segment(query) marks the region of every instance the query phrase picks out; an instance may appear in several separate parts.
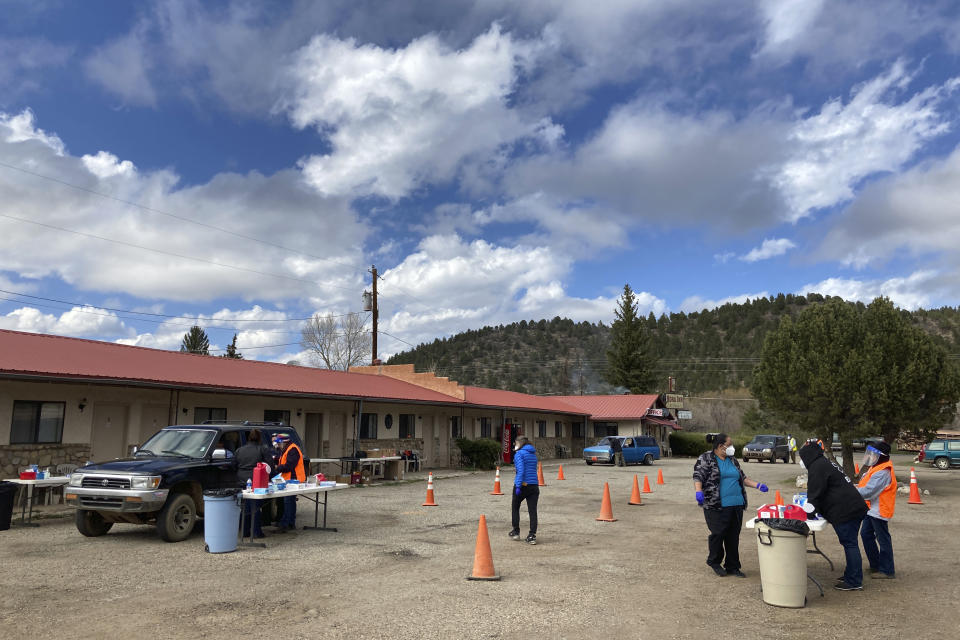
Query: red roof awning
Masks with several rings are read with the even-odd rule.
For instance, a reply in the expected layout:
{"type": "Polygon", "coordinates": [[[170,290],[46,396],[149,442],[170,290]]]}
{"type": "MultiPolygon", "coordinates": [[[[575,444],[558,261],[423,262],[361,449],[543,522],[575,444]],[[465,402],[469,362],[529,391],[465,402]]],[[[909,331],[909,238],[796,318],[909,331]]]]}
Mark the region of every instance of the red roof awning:
{"type": "Polygon", "coordinates": [[[676,422],[662,418],[647,416],[643,418],[643,421],[672,427],[675,430],[683,430],[676,422]]]}

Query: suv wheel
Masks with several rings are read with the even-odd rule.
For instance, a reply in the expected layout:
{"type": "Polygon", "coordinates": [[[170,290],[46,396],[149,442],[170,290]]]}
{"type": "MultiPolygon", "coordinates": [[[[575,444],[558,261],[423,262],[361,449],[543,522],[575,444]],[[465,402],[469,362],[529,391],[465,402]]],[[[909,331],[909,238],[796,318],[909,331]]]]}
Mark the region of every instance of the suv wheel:
{"type": "Polygon", "coordinates": [[[112,527],[114,523],[105,521],[103,517],[95,511],[77,509],[75,516],[76,526],[79,532],[85,536],[90,537],[97,537],[106,534],[112,527]]]}
{"type": "Polygon", "coordinates": [[[188,494],[179,493],[171,495],[159,515],[156,526],[158,534],[165,542],[178,542],[187,538],[192,531],[196,522],[196,507],[192,498],[188,494]]]}
{"type": "Polygon", "coordinates": [[[649,466],[653,464],[654,458],[651,453],[647,453],[644,457],[643,460],[643,464],[647,466],[649,466]]]}
{"type": "Polygon", "coordinates": [[[948,469],[950,465],[950,460],[946,457],[939,457],[935,459],[934,464],[938,469],[944,470],[948,469]]]}

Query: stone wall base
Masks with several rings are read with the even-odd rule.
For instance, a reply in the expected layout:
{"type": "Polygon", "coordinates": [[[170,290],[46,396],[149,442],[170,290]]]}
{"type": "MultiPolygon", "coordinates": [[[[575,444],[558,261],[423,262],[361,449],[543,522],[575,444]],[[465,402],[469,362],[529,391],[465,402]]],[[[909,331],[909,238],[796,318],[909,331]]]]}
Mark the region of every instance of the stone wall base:
{"type": "Polygon", "coordinates": [[[28,444],[0,445],[0,478],[14,478],[18,477],[20,470],[32,464],[36,464],[42,469],[49,467],[55,472],[58,464],[74,464],[78,466],[84,465],[90,458],[90,445],[85,443],[78,444],[28,444]]]}

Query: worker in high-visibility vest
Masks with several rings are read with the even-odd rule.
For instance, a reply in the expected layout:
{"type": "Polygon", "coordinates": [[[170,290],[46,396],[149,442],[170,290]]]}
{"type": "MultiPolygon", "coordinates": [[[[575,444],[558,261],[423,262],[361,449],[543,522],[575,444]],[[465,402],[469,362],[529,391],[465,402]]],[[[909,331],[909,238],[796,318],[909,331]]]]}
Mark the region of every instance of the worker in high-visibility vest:
{"type": "Polygon", "coordinates": [[[867,503],[869,510],[862,523],[860,533],[865,553],[868,559],[872,578],[883,579],[891,579],[895,577],[895,572],[892,543],[889,531],[889,522],[894,515],[897,486],[893,465],[889,458],[891,446],[883,441],[872,445],[868,446],[861,465],[862,477],[858,485],[858,490],[867,503]]]}
{"type": "MultiPolygon", "coordinates": [[[[288,481],[294,478],[300,483],[306,482],[306,476],[303,456],[299,447],[293,442],[288,434],[280,433],[275,436],[274,441],[276,447],[280,453],[276,472],[288,481]]],[[[283,496],[283,514],[277,530],[282,533],[296,528],[296,496],[283,496]]]]}
{"type": "Polygon", "coordinates": [[[788,437],[788,445],[791,461],[794,464],[796,464],[796,458],[798,449],[796,440],[791,433],[788,437]]]}

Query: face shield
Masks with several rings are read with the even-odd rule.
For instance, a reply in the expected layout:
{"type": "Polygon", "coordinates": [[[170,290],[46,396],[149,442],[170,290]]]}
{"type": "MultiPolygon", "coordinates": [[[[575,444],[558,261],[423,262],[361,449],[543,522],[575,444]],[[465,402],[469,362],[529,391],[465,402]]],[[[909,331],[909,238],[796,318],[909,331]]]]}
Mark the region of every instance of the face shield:
{"type": "Polygon", "coordinates": [[[872,446],[867,446],[863,457],[860,464],[861,469],[873,466],[877,464],[881,455],[880,451],[872,446]]]}

